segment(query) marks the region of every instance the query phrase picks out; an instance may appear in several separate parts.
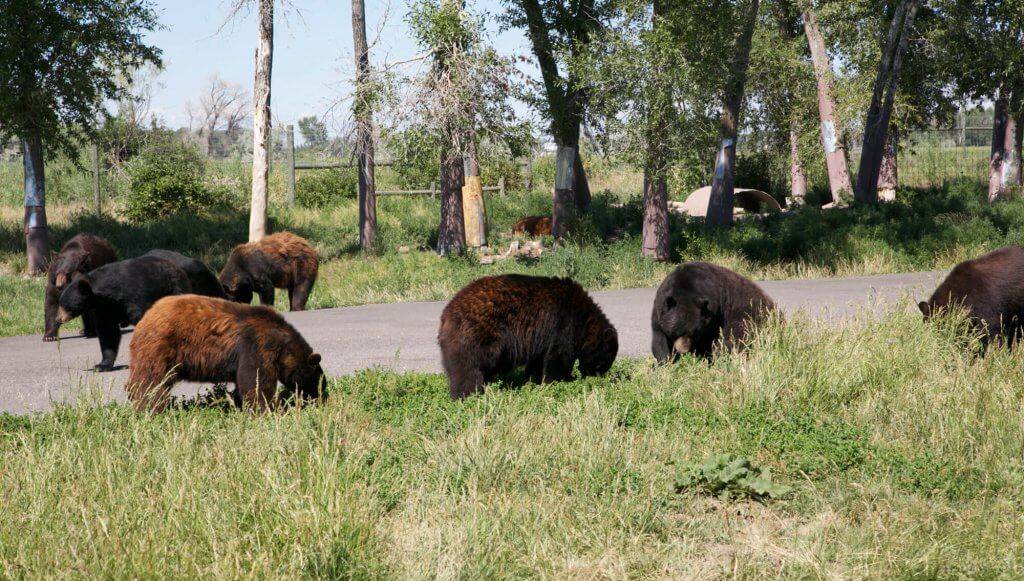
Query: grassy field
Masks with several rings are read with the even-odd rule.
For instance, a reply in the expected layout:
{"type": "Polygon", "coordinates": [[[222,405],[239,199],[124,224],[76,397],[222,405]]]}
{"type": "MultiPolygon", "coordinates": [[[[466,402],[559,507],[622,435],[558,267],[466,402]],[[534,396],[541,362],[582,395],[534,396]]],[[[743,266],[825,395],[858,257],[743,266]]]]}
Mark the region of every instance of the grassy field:
{"type": "Polygon", "coordinates": [[[763,330],[745,354],[730,354],[710,364],[690,358],[670,367],[653,367],[650,360],[620,360],[607,377],[514,389],[492,384],[485,395],[451,403],[443,376],[372,371],[333,379],[327,401],[274,414],[254,415],[199,402],[155,417],[137,415],[124,406],[81,404],[30,417],[0,417],[0,577],[68,577],[552,578],[865,577],[880,578],[1019,577],[1024,574],[1024,473],[1022,467],[1024,368],[1021,351],[992,350],[983,358],[973,357],[955,319],[928,326],[903,310],[878,321],[866,315],[834,330],[798,317],[763,330]],[[677,484],[688,466],[720,453],[736,454],[770,471],[772,481],[793,489],[775,501],[723,500],[677,484]]]}

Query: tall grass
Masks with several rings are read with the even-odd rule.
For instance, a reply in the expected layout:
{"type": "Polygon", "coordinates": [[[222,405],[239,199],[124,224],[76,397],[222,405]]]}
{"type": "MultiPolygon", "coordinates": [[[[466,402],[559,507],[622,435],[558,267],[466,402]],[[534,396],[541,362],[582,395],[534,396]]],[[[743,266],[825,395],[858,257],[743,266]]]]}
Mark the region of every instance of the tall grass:
{"type": "Polygon", "coordinates": [[[1024,522],[1018,516],[1024,493],[1020,407],[1024,386],[1023,355],[996,348],[979,359],[958,333],[963,321],[949,320],[930,326],[901,309],[878,321],[867,315],[832,329],[798,316],[763,330],[745,353],[727,355],[710,364],[689,357],[671,367],[653,367],[650,360],[619,361],[607,377],[516,389],[492,384],[484,396],[451,403],[443,376],[370,371],[333,380],[325,403],[263,416],[203,406],[148,417],[120,405],[62,407],[52,413],[0,420],[0,575],[7,577],[354,577],[358,578],[607,577],[1017,577],[1024,573],[1024,522]],[[685,466],[719,452],[748,457],[796,490],[791,497],[765,504],[721,501],[675,490],[674,482],[685,466]]]}

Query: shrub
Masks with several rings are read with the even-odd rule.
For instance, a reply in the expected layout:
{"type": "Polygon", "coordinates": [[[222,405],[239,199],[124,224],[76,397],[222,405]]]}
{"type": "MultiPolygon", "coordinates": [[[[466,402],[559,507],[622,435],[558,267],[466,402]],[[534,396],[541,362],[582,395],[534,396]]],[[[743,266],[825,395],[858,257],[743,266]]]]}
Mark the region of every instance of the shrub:
{"type": "Polygon", "coordinates": [[[306,173],[296,182],[296,202],[300,205],[307,208],[324,208],[329,207],[347,198],[351,198],[355,196],[358,179],[355,169],[339,169],[319,170],[306,173]]]}
{"type": "Polygon", "coordinates": [[[693,490],[716,496],[722,500],[728,500],[746,498],[757,500],[777,499],[787,495],[792,491],[790,487],[773,482],[769,470],[754,467],[748,459],[725,454],[710,456],[703,465],[690,466],[678,481],[676,486],[677,492],[693,490]]]}
{"type": "Polygon", "coordinates": [[[204,184],[205,163],[197,148],[177,141],[167,141],[149,145],[126,166],[129,185],[124,202],[124,213],[128,220],[139,223],[164,218],[183,213],[204,213],[214,206],[221,205],[220,193],[207,189],[204,184]]]}

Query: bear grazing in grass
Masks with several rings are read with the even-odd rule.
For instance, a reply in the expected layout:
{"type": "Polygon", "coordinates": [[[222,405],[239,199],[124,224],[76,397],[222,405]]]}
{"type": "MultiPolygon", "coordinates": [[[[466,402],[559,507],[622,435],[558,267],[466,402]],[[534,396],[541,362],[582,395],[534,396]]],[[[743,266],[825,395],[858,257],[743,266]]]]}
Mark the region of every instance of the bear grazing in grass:
{"type": "Polygon", "coordinates": [[[513,275],[480,278],[460,290],[443,310],[438,337],[444,368],[449,378],[451,398],[457,399],[483,391],[485,382],[524,364],[533,382],[571,380],[574,362],[578,359],[582,376],[603,374],[611,367],[618,350],[617,331],[580,285],[571,279],[513,275]]]}
{"type": "MultiPolygon", "coordinates": [[[[70,239],[50,262],[44,298],[44,330],[43,341],[56,341],[60,324],[58,320],[58,307],[60,295],[75,274],[88,272],[94,269],[117,260],[116,252],[105,238],[82,232],[70,239]]],[[[97,335],[93,313],[85,310],[82,314],[84,335],[90,337],[97,335]]]]}
{"type": "Polygon", "coordinates": [[[926,319],[933,315],[957,306],[966,309],[969,317],[978,330],[985,333],[985,343],[1002,336],[1010,346],[1017,341],[1024,330],[1024,247],[1012,246],[995,250],[975,259],[962,262],[956,266],[927,301],[918,304],[926,319]]]}
{"type": "Polygon", "coordinates": [[[287,231],[266,237],[258,242],[239,245],[233,249],[220,276],[220,281],[229,299],[241,303],[251,303],[255,291],[263,305],[274,305],[274,288],[288,289],[291,311],[303,311],[318,274],[318,256],[316,250],[304,239],[287,231]]]}
{"type": "Polygon", "coordinates": [[[752,325],[762,321],[775,306],[771,299],[753,282],[726,268],[703,262],[689,262],[678,267],[666,277],[657,290],[652,313],[652,351],[658,362],[665,362],[687,352],[710,359],[718,342],[728,350],[745,342],[752,325]]]}
{"type": "Polygon", "coordinates": [[[165,297],[157,302],[137,325],[130,345],[131,361],[127,392],[138,409],[159,412],[168,404],[170,390],[177,381],[232,382],[236,385],[235,397],[236,403],[259,409],[275,406],[279,380],[286,390],[307,397],[318,397],[323,376],[320,354],[314,353],[302,336],[273,309],[238,304],[223,300],[193,295],[165,297]]]}
{"type": "Polygon", "coordinates": [[[552,235],[552,227],[551,216],[532,216],[524,217],[514,224],[513,229],[513,235],[524,235],[533,237],[548,236],[552,235]]]}
{"type": "Polygon", "coordinates": [[[142,256],[105,265],[86,274],[76,274],[59,298],[58,320],[62,323],[87,311],[93,312],[102,355],[102,361],[94,368],[98,371],[108,371],[113,369],[121,339],[120,324],[136,324],[156,301],[165,296],[192,292],[187,274],[179,267],[170,261],[152,256],[142,256]]]}
{"type": "Polygon", "coordinates": [[[173,251],[159,249],[148,252],[145,256],[151,256],[169,261],[177,265],[185,272],[189,279],[192,293],[194,294],[219,298],[227,298],[216,274],[203,262],[173,251]]]}

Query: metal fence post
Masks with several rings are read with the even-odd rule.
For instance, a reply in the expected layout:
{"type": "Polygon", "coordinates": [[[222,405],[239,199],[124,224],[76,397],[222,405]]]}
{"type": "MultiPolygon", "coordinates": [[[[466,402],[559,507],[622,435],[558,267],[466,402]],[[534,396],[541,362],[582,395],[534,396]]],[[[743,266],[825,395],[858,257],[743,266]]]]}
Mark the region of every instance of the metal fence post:
{"type": "Polygon", "coordinates": [[[93,195],[95,212],[98,217],[102,212],[101,199],[101,185],[100,162],[100,157],[99,146],[96,142],[92,144],[93,178],[93,195]]]}
{"type": "Polygon", "coordinates": [[[288,125],[286,133],[287,147],[287,164],[288,172],[286,177],[287,181],[287,201],[289,206],[294,205],[296,196],[295,169],[294,125],[288,125]]]}

